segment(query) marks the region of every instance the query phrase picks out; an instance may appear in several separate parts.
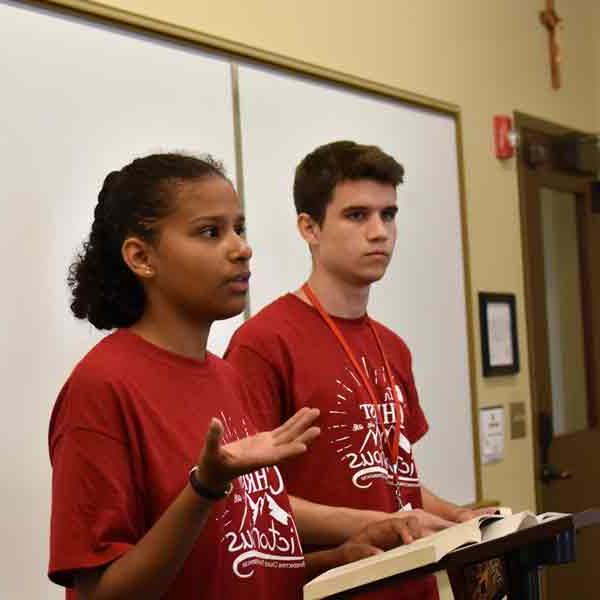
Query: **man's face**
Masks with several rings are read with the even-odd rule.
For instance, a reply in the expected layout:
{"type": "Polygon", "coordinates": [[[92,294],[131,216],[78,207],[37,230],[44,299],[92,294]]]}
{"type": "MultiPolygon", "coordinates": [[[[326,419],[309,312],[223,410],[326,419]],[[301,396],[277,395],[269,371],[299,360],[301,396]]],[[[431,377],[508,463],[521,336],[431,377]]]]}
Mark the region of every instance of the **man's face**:
{"type": "Polygon", "coordinates": [[[348,284],[362,286],[368,285],[382,278],[390,261],[396,240],[396,220],[397,206],[396,191],[394,185],[378,183],[372,180],[365,179],[341,182],[334,189],[331,202],[327,206],[323,224],[314,226],[314,239],[311,244],[316,267],[326,270],[330,275],[348,284]]]}

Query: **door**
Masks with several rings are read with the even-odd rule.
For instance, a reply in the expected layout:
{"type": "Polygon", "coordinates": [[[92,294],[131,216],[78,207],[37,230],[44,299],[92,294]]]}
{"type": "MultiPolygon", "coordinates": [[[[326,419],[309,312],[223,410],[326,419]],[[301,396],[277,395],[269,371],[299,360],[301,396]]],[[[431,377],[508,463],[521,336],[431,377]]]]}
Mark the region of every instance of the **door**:
{"type": "MultiPolygon", "coordinates": [[[[594,190],[592,175],[566,171],[559,153],[562,134],[522,128],[519,171],[529,352],[537,469],[537,511],[577,512],[600,505],[600,431],[598,427],[598,409],[600,393],[600,210],[594,190]]],[[[600,528],[590,528],[577,535],[577,559],[575,563],[546,569],[544,589],[546,600],[594,598],[600,588],[600,570],[597,566],[597,550],[600,546],[600,528]]]]}

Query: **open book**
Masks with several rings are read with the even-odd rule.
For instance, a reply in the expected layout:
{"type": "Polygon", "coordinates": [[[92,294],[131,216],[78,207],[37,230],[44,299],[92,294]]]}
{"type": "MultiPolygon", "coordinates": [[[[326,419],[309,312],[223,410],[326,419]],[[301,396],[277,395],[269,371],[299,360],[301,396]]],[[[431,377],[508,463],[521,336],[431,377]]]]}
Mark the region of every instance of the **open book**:
{"type": "Polygon", "coordinates": [[[437,562],[450,552],[470,544],[484,542],[504,536],[519,530],[528,528],[555,518],[566,516],[562,513],[547,513],[536,515],[528,511],[512,514],[510,509],[501,508],[497,514],[481,516],[417,540],[410,544],[397,547],[386,552],[328,570],[304,585],[304,600],[316,600],[391,576],[437,562]]]}

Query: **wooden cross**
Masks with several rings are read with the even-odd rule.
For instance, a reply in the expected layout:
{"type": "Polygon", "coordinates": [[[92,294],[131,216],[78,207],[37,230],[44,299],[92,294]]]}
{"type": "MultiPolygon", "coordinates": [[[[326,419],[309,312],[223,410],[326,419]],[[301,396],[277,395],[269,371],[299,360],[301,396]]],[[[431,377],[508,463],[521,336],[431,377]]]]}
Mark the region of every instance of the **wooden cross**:
{"type": "Polygon", "coordinates": [[[554,0],[546,0],[546,9],[539,13],[541,23],[544,25],[548,32],[549,38],[549,43],[550,61],[552,84],[553,88],[557,89],[561,87],[560,67],[560,49],[558,44],[557,35],[559,24],[562,20],[557,14],[554,7],[554,0]]]}

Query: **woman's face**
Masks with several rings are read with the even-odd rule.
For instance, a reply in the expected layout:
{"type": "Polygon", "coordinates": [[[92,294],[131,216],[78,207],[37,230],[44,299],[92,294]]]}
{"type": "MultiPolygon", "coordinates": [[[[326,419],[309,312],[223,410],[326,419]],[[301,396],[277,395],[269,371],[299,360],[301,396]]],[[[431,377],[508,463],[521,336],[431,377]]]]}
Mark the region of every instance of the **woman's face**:
{"type": "Polygon", "coordinates": [[[148,300],[194,321],[209,321],[228,318],[240,313],[245,307],[249,276],[249,262],[252,252],[245,238],[244,218],[236,192],[228,181],[218,176],[180,182],[171,187],[173,211],[158,222],[158,239],[152,250],[152,264],[154,275],[147,283],[148,300]]]}

